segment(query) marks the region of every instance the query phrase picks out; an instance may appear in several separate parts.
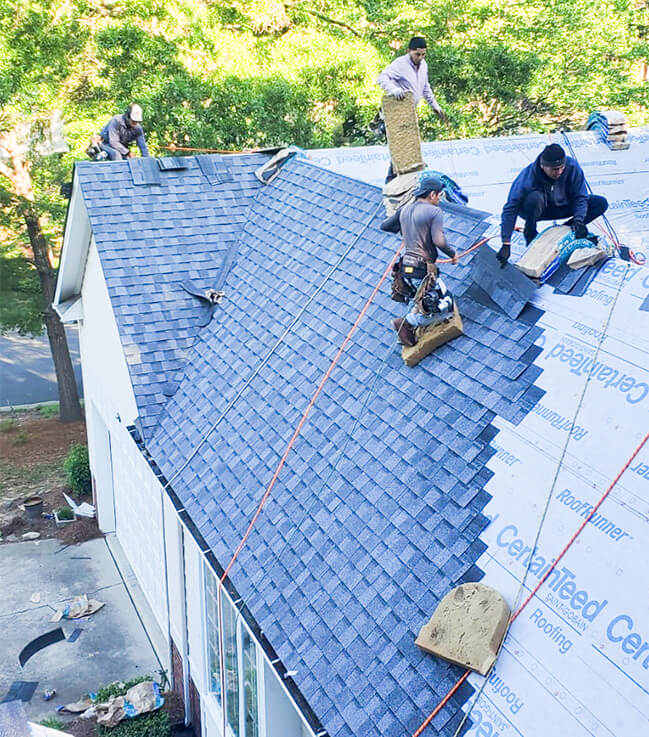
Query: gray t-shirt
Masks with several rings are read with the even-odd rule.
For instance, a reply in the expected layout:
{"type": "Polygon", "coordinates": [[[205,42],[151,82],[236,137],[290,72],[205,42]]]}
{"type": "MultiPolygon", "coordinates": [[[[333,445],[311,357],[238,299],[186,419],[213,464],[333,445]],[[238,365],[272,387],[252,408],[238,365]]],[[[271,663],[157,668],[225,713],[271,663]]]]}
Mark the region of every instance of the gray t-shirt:
{"type": "Polygon", "coordinates": [[[437,250],[438,248],[451,258],[455,255],[455,251],[447,243],[443,228],[443,214],[440,208],[427,202],[417,200],[403,207],[399,212],[399,220],[400,228],[403,238],[406,256],[424,261],[435,261],[438,255],[437,250]]]}

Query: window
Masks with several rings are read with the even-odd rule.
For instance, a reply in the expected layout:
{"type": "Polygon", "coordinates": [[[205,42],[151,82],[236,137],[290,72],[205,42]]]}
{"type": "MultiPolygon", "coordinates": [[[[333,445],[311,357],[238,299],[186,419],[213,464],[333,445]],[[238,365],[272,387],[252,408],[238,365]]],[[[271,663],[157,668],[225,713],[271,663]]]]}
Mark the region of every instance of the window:
{"type": "Polygon", "coordinates": [[[224,663],[225,688],[221,688],[221,675],[217,581],[213,572],[205,565],[204,573],[206,600],[207,647],[210,689],[221,709],[225,708],[229,731],[228,737],[260,737],[259,723],[257,647],[242,619],[224,591],[221,598],[223,631],[222,636],[224,663]]]}

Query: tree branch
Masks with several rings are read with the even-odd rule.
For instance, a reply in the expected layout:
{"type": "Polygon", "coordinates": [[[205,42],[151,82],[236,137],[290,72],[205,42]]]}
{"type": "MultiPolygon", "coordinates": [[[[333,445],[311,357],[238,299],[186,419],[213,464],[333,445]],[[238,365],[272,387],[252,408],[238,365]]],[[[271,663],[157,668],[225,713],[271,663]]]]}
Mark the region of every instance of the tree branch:
{"type": "Polygon", "coordinates": [[[346,23],[330,18],[316,11],[311,10],[307,8],[302,8],[306,13],[311,15],[327,23],[335,25],[344,29],[348,31],[357,37],[362,39],[362,34],[357,31],[346,23]]]}

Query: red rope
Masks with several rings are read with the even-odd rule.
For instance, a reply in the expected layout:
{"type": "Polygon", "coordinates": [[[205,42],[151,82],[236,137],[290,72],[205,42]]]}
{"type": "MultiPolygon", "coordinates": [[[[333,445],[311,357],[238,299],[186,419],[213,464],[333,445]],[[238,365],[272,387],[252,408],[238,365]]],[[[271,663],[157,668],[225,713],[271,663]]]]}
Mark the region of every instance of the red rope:
{"type": "MultiPolygon", "coordinates": [[[[536,594],[580,534],[608,496],[621,477],[649,439],[649,433],[647,433],[597,503],[577,529],[556,559],[548,569],[544,575],[512,616],[509,623],[515,621],[525,607],[536,594]]],[[[460,686],[467,678],[470,672],[467,670],[420,726],[411,737],[419,737],[424,730],[447,703],[460,686]]]]}

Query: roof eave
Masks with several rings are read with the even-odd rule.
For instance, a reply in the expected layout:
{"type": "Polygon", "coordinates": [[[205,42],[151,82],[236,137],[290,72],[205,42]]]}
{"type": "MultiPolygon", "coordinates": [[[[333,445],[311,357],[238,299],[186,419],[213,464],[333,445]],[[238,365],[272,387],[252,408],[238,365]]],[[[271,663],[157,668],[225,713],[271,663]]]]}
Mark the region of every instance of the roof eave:
{"type": "Polygon", "coordinates": [[[59,307],[66,311],[65,303],[76,297],[80,296],[84,272],[91,239],[91,230],[89,218],[77,174],[75,169],[73,177],[73,187],[67,214],[55,295],[53,303],[54,308],[61,314],[59,307]]]}

